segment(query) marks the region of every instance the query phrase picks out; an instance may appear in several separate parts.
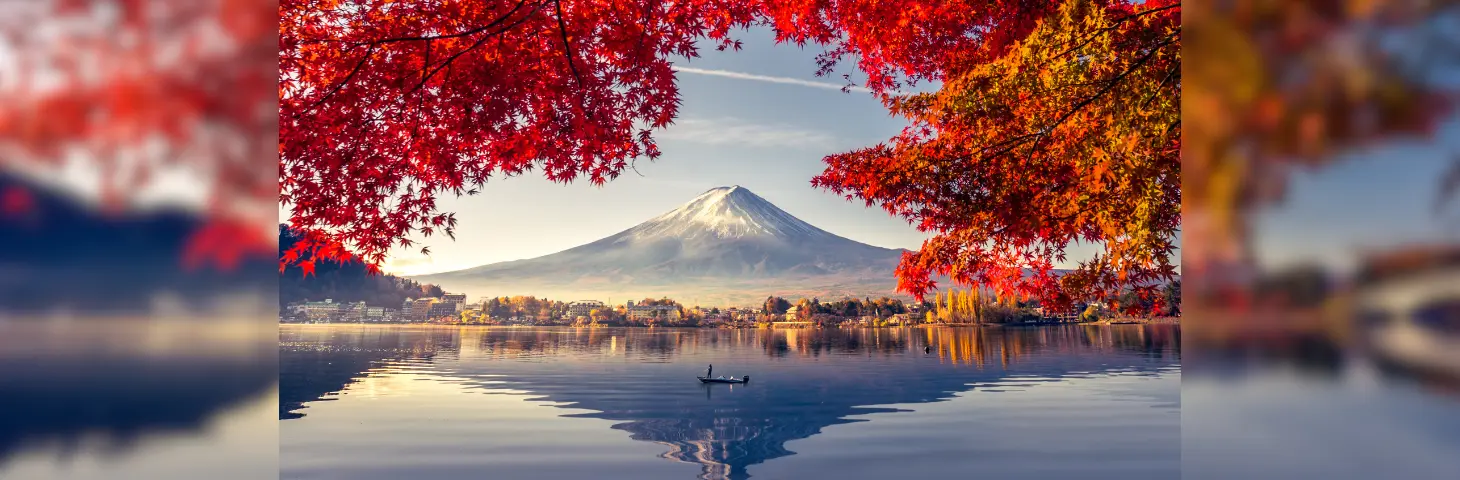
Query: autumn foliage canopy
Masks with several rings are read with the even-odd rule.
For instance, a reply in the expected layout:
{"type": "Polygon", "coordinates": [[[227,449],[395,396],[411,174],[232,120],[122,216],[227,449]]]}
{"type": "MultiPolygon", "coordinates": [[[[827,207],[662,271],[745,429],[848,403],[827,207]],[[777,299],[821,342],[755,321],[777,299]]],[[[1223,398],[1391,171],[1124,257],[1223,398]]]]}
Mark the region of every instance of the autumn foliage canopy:
{"type": "MultiPolygon", "coordinates": [[[[904,292],[927,292],[935,275],[1057,301],[1168,276],[1173,235],[1184,216],[1183,265],[1187,277],[1247,261],[1248,212],[1279,199],[1293,166],[1328,166],[1339,152],[1403,137],[1424,138],[1455,110],[1455,82],[1433,81],[1434,73],[1458,64],[1453,34],[1454,2],[1270,1],[881,0],[281,0],[56,0],[11,3],[0,18],[0,58],[7,76],[0,80],[0,155],[6,167],[56,171],[76,160],[101,172],[103,199],[128,200],[156,169],[194,166],[212,180],[208,213],[222,220],[197,237],[198,256],[228,258],[241,247],[272,242],[276,200],[290,209],[289,223],[307,238],[280,259],[308,270],[310,259],[358,257],[373,265],[419,236],[452,233],[453,218],[434,206],[439,195],[469,193],[490,178],[538,171],[555,180],[609,181],[638,159],[655,159],[654,132],[674,121],[678,99],[673,63],[697,55],[697,46],[732,48],[742,28],[769,28],[782,43],[825,48],[814,70],[824,75],[850,65],[909,129],[879,145],[829,155],[815,185],[879,206],[936,235],[898,271],[904,292]],[[1074,241],[1099,243],[1105,252],[1074,273],[1058,277],[1047,270],[1074,241]],[[903,86],[931,81],[936,93],[909,96],[903,86]],[[1195,58],[1183,91],[1180,57],[1195,58]],[[1186,103],[1187,130],[1174,120],[1180,100],[1186,103]],[[1173,161],[1172,147],[1182,148],[1182,168],[1173,161]],[[246,232],[247,223],[263,224],[262,234],[246,232]]],[[[26,191],[5,191],[0,202],[7,215],[30,208],[26,191]]],[[[1446,191],[1460,191],[1458,163],[1446,191]]]]}
{"type": "Polygon", "coordinates": [[[950,276],[956,283],[990,285],[998,294],[1037,298],[1056,307],[1077,299],[1109,297],[1131,287],[1150,298],[1159,284],[1174,277],[1175,234],[1180,226],[1180,5],[1173,2],[1147,2],[1138,8],[1122,2],[1069,1],[1039,16],[1029,11],[992,25],[1001,35],[986,39],[962,36],[949,57],[931,65],[943,85],[936,93],[884,96],[888,110],[906,118],[911,125],[887,143],[825,158],[828,168],[813,184],[876,204],[915,223],[920,229],[937,233],[916,252],[906,254],[898,270],[900,290],[920,296],[934,287],[933,274],[950,276]],[[1053,268],[1073,241],[1103,245],[1103,252],[1061,277],[1053,268]]]}
{"type": "MultiPolygon", "coordinates": [[[[277,223],[277,180],[272,147],[277,130],[276,117],[274,7],[254,0],[53,0],[5,3],[0,14],[0,167],[26,172],[36,177],[62,177],[94,172],[99,206],[113,213],[128,212],[162,174],[181,171],[194,174],[206,200],[198,209],[209,221],[194,233],[182,259],[189,265],[234,268],[246,257],[273,255],[275,241],[269,225],[277,223]]],[[[6,216],[30,207],[29,193],[16,188],[0,193],[6,216]]]]}
{"type": "Polygon", "coordinates": [[[563,183],[584,177],[596,185],[613,179],[637,160],[659,157],[653,133],[673,123],[679,102],[672,59],[697,57],[699,45],[739,49],[733,33],[752,27],[772,29],[778,42],[821,46],[817,74],[830,74],[847,58],[867,77],[866,86],[911,126],[885,144],[826,157],[827,169],[812,184],[880,206],[937,235],[901,263],[899,289],[920,296],[935,287],[934,274],[1055,301],[1170,277],[1173,234],[1180,223],[1179,166],[1180,7],[1173,1],[969,1],[542,0],[391,2],[320,0],[283,0],[280,4],[280,197],[292,212],[288,222],[307,238],[281,259],[362,257],[369,264],[381,263],[392,248],[412,246],[412,235],[452,234],[456,218],[435,208],[438,194],[472,194],[491,178],[536,171],[563,183]],[[1102,243],[1106,252],[1061,280],[1050,270],[1074,241],[1102,243]],[[937,93],[907,95],[902,87],[928,81],[943,82],[937,93]]]}

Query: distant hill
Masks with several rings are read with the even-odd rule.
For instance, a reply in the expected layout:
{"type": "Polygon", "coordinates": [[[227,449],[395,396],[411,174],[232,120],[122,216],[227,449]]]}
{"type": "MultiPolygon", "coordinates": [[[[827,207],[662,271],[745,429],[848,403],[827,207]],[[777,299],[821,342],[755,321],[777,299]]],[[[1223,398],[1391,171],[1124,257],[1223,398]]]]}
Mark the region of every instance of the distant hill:
{"type": "MultiPolygon", "coordinates": [[[[306,277],[298,266],[289,266],[279,277],[279,303],[281,308],[291,303],[329,299],[339,302],[354,302],[363,301],[370,306],[399,308],[406,299],[443,295],[441,288],[434,285],[424,285],[412,280],[386,275],[370,275],[363,263],[356,261],[342,263],[330,260],[316,260],[314,274],[306,277]]],[[[279,252],[280,256],[301,239],[282,223],[279,227],[279,252]]]]}
{"type": "Polygon", "coordinates": [[[877,247],[841,237],[804,222],[741,186],[713,188],[678,208],[629,229],[591,243],[543,257],[491,264],[457,271],[413,277],[474,295],[533,295],[567,299],[585,298],[622,299],[668,296],[687,302],[712,303],[759,303],[768,295],[817,296],[823,298],[896,296],[894,271],[904,250],[877,247]]]}
{"type": "Polygon", "coordinates": [[[193,234],[205,226],[208,220],[196,213],[180,209],[104,213],[92,205],[14,174],[0,172],[0,192],[24,192],[29,204],[20,211],[4,213],[0,220],[0,292],[0,312],[33,314],[59,310],[82,313],[136,314],[151,312],[160,296],[191,306],[206,306],[222,298],[260,298],[265,309],[274,293],[278,260],[265,253],[242,259],[242,264],[230,272],[207,268],[194,270],[184,267],[183,252],[193,234]]]}

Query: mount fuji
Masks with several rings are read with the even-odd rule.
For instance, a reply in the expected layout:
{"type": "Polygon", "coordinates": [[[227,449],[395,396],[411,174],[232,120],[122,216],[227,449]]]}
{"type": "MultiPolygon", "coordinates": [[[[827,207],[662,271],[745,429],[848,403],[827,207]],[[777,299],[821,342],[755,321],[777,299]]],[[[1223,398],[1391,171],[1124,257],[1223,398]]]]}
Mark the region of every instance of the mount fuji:
{"type": "Polygon", "coordinates": [[[420,281],[438,284],[447,290],[478,295],[535,295],[567,300],[597,296],[626,299],[667,296],[683,301],[716,302],[758,302],[768,296],[893,296],[895,288],[894,270],[904,250],[868,245],[827,232],[793,216],[744,187],[732,186],[711,189],[680,207],[621,232],[587,244],[542,257],[490,264],[456,271],[414,277],[420,281]]]}

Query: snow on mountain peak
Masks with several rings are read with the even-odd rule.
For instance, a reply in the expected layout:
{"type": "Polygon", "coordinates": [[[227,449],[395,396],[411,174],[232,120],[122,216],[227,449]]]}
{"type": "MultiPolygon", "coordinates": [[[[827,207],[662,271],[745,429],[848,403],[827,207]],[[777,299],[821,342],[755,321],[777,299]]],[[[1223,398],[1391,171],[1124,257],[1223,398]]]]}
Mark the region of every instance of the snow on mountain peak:
{"type": "Polygon", "coordinates": [[[632,237],[640,239],[669,237],[690,238],[708,236],[719,238],[735,238],[765,236],[787,239],[824,237],[831,235],[789,214],[745,188],[738,185],[710,189],[682,206],[648,221],[631,230],[632,237]]]}

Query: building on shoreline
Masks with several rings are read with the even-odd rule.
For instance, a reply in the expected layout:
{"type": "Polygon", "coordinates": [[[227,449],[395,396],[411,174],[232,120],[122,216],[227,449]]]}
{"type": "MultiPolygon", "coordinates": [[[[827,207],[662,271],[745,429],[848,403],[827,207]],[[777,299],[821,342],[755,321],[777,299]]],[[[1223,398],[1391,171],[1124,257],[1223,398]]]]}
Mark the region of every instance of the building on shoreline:
{"type": "Polygon", "coordinates": [[[458,315],[461,308],[462,304],[458,303],[441,301],[433,303],[427,311],[426,320],[432,320],[447,317],[454,317],[458,315]]]}
{"type": "Polygon", "coordinates": [[[636,305],[633,301],[629,301],[626,305],[627,318],[632,321],[642,321],[654,319],[673,321],[678,321],[681,317],[681,313],[678,306],[672,305],[636,305]]]}
{"type": "Polygon", "coordinates": [[[590,317],[593,310],[607,310],[606,303],[595,300],[581,300],[570,303],[567,307],[567,314],[570,319],[575,319],[579,317],[590,317]]]}
{"type": "Polygon", "coordinates": [[[344,322],[352,323],[373,322],[386,322],[398,320],[397,310],[367,305],[364,301],[350,302],[334,302],[332,298],[321,301],[309,301],[296,303],[288,305],[281,311],[280,321],[303,321],[313,323],[321,323],[344,322]]]}
{"type": "Polygon", "coordinates": [[[416,299],[407,299],[405,305],[401,308],[406,319],[410,321],[423,321],[429,318],[433,305],[439,302],[439,299],[431,297],[416,299]]]}
{"type": "Polygon", "coordinates": [[[466,306],[466,294],[446,294],[441,297],[441,302],[452,305],[453,312],[460,312],[464,310],[466,306]]]}
{"type": "Polygon", "coordinates": [[[292,310],[304,318],[311,321],[326,320],[330,319],[337,315],[340,309],[340,304],[333,303],[333,299],[326,299],[322,301],[312,302],[304,302],[293,306],[292,310]]]}

